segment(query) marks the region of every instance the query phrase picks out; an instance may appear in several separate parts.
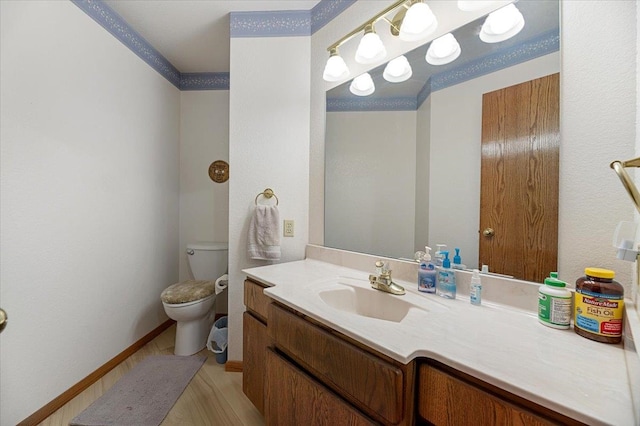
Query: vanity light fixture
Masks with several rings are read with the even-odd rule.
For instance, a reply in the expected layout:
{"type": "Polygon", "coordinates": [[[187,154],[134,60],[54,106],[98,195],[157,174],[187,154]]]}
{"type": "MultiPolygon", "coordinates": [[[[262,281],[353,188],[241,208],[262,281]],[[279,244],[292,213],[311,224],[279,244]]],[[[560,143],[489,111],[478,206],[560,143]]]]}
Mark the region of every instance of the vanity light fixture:
{"type": "MultiPolygon", "coordinates": [[[[399,33],[400,39],[404,41],[413,41],[422,40],[434,32],[438,24],[436,17],[427,4],[420,0],[412,4],[406,12],[400,26],[399,33]]],[[[396,18],[394,22],[398,19],[396,18]]]]}
{"type": "Polygon", "coordinates": [[[373,22],[364,28],[364,34],[358,46],[355,56],[356,62],[363,64],[371,64],[385,58],[387,53],[384,45],[382,41],[375,31],[373,22]]]}
{"type": "Polygon", "coordinates": [[[375,87],[372,79],[369,73],[366,72],[355,78],[354,78],[350,86],[350,90],[354,95],[361,96],[367,96],[375,92],[375,87]]]}
{"type": "Polygon", "coordinates": [[[334,82],[339,81],[349,76],[350,72],[343,58],[339,55],[337,47],[330,50],[330,56],[325,66],[323,74],[323,80],[330,82],[334,82]]]}
{"type": "Polygon", "coordinates": [[[385,68],[383,74],[384,79],[388,81],[393,83],[397,83],[405,81],[409,79],[412,75],[412,69],[410,64],[405,56],[401,55],[388,63],[385,68]]]}
{"type": "Polygon", "coordinates": [[[497,43],[508,39],[519,33],[525,25],[524,18],[521,13],[514,4],[510,4],[495,11],[488,15],[481,29],[479,36],[482,41],[488,43],[497,43]]]}
{"type": "Polygon", "coordinates": [[[448,33],[432,41],[425,58],[428,63],[432,65],[442,65],[450,63],[459,57],[461,53],[461,49],[459,44],[455,37],[450,33],[448,33]]]}
{"type": "Polygon", "coordinates": [[[404,40],[418,40],[431,34],[437,28],[437,20],[428,5],[421,0],[398,0],[334,43],[327,48],[330,54],[323,75],[325,81],[333,82],[342,80],[348,76],[343,69],[348,67],[342,62],[337,50],[341,45],[360,34],[364,33],[357,49],[355,59],[358,63],[365,64],[377,63],[386,57],[386,49],[380,37],[376,33],[374,26],[381,20],[388,22],[390,27],[390,31],[393,36],[398,36],[404,40]],[[398,11],[391,20],[387,17],[394,11],[398,11]]]}

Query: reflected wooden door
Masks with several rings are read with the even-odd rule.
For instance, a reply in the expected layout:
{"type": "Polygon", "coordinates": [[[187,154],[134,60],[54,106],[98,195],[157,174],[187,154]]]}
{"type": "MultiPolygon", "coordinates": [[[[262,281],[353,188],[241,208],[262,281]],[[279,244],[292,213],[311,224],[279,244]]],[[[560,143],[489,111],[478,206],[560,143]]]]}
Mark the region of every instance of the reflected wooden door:
{"type": "Polygon", "coordinates": [[[559,134],[559,74],[554,74],[482,95],[483,97],[479,263],[489,265],[490,271],[511,275],[517,278],[541,283],[549,272],[557,270],[558,220],[559,134]]]}

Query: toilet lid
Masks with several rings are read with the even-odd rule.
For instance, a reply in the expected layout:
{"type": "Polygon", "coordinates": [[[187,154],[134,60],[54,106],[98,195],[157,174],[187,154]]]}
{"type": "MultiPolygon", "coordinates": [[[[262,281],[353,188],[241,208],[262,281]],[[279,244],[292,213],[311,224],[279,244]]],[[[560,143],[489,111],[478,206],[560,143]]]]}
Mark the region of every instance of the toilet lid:
{"type": "Polygon", "coordinates": [[[166,288],[161,294],[161,298],[164,303],[173,304],[177,304],[191,302],[206,298],[215,292],[215,281],[195,280],[188,280],[174,284],[166,288]]]}

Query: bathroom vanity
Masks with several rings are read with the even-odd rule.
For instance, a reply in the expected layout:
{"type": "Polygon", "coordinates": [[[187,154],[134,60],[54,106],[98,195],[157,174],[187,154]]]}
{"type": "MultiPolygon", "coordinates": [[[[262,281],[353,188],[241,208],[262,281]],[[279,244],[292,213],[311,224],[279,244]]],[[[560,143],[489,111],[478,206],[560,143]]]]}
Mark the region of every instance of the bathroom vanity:
{"type": "Polygon", "coordinates": [[[463,298],[447,300],[417,292],[409,282],[397,281],[408,289],[405,296],[396,296],[371,289],[366,272],[308,259],[300,261],[245,270],[244,357],[243,391],[263,414],[267,424],[281,425],[292,424],[407,425],[420,424],[453,425],[465,424],[484,425],[604,424],[631,425],[636,423],[622,345],[603,345],[577,336],[572,330],[554,330],[540,325],[532,312],[488,303],[478,307],[463,298]],[[589,374],[595,364],[598,370],[598,379],[589,374]]]}

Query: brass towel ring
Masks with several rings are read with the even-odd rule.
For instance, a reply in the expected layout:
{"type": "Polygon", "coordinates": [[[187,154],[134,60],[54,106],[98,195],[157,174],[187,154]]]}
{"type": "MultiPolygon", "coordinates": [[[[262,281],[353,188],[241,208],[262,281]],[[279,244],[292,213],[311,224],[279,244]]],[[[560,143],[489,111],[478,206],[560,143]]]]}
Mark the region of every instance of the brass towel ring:
{"type": "Polygon", "coordinates": [[[265,190],[257,195],[255,199],[255,203],[257,206],[258,202],[258,199],[261,195],[268,199],[275,197],[277,206],[279,203],[278,197],[275,194],[272,189],[268,188],[265,189],[265,190]]]}

